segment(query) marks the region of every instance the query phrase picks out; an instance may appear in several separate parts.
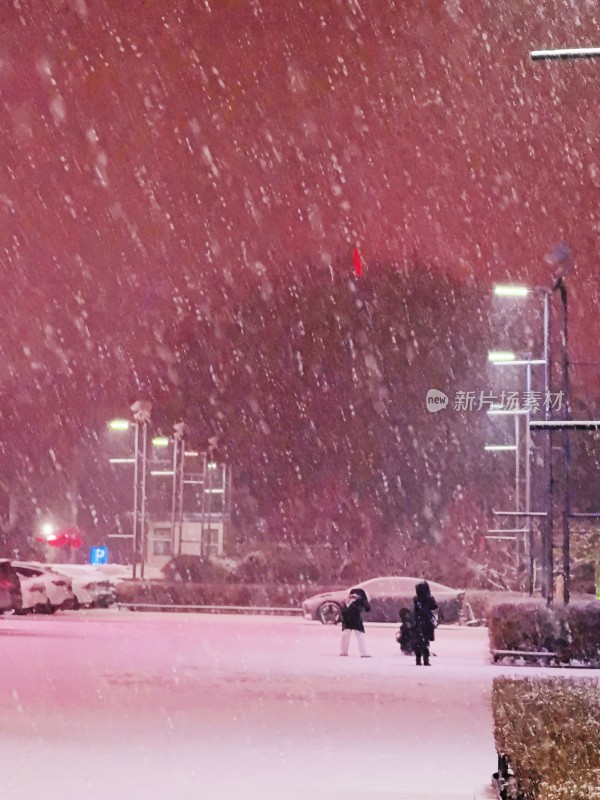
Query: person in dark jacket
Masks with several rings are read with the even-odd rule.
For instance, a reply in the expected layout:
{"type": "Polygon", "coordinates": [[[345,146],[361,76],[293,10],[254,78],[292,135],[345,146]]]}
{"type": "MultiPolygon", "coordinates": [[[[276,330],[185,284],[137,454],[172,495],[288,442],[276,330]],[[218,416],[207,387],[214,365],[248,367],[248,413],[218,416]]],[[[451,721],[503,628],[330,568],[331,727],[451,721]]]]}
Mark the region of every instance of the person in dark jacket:
{"type": "Polygon", "coordinates": [[[429,643],[434,640],[435,623],[434,618],[434,612],[438,609],[438,605],[431,593],[428,583],[424,581],[416,585],[416,594],[413,600],[414,608],[414,647],[417,665],[430,666],[430,658],[429,643]]]}
{"type": "Polygon", "coordinates": [[[406,608],[401,608],[399,612],[400,626],[396,639],[400,646],[401,652],[406,655],[412,655],[415,651],[415,645],[414,641],[415,635],[414,617],[410,609],[406,608]]]}
{"type": "Polygon", "coordinates": [[[370,605],[367,593],[362,588],[358,587],[350,590],[348,601],[344,606],[342,610],[342,634],[340,650],[340,656],[347,656],[349,648],[350,638],[353,630],[358,642],[359,652],[362,658],[370,657],[366,648],[366,639],[362,615],[365,612],[370,611],[370,605]]]}

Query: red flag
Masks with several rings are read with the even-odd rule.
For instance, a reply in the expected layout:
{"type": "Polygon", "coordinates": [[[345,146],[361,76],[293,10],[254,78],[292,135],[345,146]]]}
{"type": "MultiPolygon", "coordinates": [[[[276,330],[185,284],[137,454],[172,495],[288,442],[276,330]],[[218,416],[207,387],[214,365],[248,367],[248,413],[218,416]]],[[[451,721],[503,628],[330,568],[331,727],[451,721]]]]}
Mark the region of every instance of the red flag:
{"type": "Polygon", "coordinates": [[[354,248],[354,268],[356,276],[359,277],[361,276],[363,267],[362,268],[362,263],[360,254],[358,248],[354,248]]]}

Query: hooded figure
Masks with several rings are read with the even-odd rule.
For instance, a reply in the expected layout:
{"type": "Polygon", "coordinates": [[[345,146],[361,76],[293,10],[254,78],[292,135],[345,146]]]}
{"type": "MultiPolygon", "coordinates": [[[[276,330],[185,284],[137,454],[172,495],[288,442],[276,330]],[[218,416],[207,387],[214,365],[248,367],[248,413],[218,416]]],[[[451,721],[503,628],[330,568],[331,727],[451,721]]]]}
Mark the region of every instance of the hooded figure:
{"type": "Polygon", "coordinates": [[[423,659],[423,665],[430,666],[430,660],[429,643],[434,640],[435,631],[434,612],[438,609],[438,605],[431,593],[428,583],[424,581],[416,585],[416,594],[413,600],[414,608],[414,646],[416,658],[416,664],[421,665],[423,659]]]}
{"type": "Polygon", "coordinates": [[[358,641],[359,651],[362,657],[369,657],[366,649],[364,625],[362,617],[362,613],[370,611],[370,605],[368,596],[365,590],[359,587],[350,590],[348,600],[342,610],[342,638],[341,642],[340,655],[347,656],[351,634],[353,630],[358,641]]]}
{"type": "Polygon", "coordinates": [[[407,608],[402,608],[399,610],[400,628],[396,636],[396,640],[399,644],[402,653],[406,655],[411,655],[414,653],[415,645],[414,641],[415,635],[414,616],[411,610],[407,608]]]}

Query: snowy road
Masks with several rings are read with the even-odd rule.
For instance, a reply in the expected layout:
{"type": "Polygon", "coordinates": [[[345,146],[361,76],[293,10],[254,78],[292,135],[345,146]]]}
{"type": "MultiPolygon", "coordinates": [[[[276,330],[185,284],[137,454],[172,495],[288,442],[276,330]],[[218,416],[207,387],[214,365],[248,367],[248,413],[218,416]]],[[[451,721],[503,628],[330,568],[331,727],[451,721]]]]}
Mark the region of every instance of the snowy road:
{"type": "Polygon", "coordinates": [[[3,764],[3,800],[101,800],[194,800],[220,798],[281,798],[434,800],[472,800],[474,788],[487,782],[495,760],[488,698],[492,677],[503,669],[488,664],[485,629],[447,629],[438,631],[432,668],[419,668],[398,652],[392,627],[374,625],[366,630],[373,659],[337,657],[339,629],[291,618],[156,614],[109,611],[41,617],[0,619],[2,666],[0,750],[3,764]]]}

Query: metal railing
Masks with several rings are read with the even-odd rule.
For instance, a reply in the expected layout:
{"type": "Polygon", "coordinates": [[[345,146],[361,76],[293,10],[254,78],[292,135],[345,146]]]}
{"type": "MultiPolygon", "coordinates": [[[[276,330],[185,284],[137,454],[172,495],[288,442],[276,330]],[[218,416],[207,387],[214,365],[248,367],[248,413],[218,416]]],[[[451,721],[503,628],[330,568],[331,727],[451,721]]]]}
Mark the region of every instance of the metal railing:
{"type": "Polygon", "coordinates": [[[143,610],[176,611],[182,610],[191,611],[204,611],[212,613],[254,613],[280,615],[298,615],[303,613],[302,609],[293,607],[242,606],[228,605],[202,605],[159,603],[127,602],[117,602],[115,605],[119,608],[123,608],[133,610],[143,610]]]}

